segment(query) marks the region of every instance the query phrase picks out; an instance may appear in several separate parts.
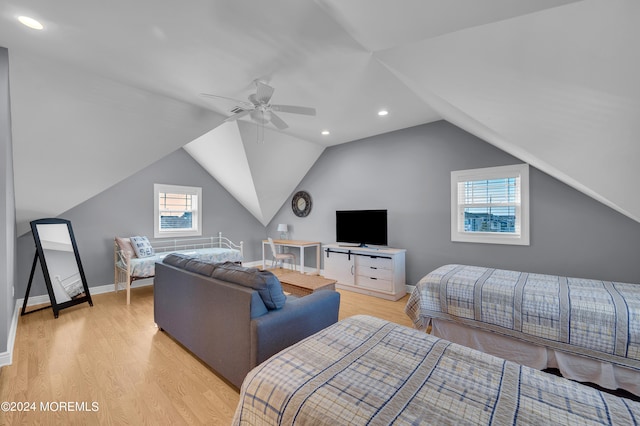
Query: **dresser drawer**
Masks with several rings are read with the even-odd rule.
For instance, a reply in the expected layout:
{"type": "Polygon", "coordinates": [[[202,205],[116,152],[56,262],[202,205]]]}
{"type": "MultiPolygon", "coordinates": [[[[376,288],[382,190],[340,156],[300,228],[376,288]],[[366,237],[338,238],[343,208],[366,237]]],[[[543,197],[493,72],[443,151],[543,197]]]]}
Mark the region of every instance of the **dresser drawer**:
{"type": "Polygon", "coordinates": [[[389,280],[393,281],[393,271],[389,269],[382,269],[375,266],[368,266],[358,265],[356,271],[356,275],[389,280]]]}
{"type": "Polygon", "coordinates": [[[358,266],[367,267],[372,267],[380,269],[384,269],[393,270],[393,260],[389,258],[384,257],[358,256],[357,263],[358,266]]]}
{"type": "Polygon", "coordinates": [[[393,281],[384,279],[379,279],[374,277],[362,276],[358,276],[357,279],[356,286],[365,289],[369,289],[378,291],[391,292],[393,291],[393,281]]]}

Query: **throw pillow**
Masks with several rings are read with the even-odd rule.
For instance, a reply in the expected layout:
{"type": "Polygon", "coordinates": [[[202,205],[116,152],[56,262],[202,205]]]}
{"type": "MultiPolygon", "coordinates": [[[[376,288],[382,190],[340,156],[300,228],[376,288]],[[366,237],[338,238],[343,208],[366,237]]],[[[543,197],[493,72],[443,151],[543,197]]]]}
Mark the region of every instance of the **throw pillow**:
{"type": "Polygon", "coordinates": [[[238,265],[231,262],[226,262],[222,264],[218,264],[211,274],[212,277],[221,280],[230,282],[257,290],[266,307],[270,310],[279,309],[284,306],[286,299],[280,282],[277,277],[268,271],[264,271],[253,268],[249,268],[238,265]]]}
{"type": "Polygon", "coordinates": [[[154,250],[146,236],[134,236],[130,237],[131,245],[132,245],[137,257],[140,258],[149,257],[154,255],[154,250]]]}
{"type": "Polygon", "coordinates": [[[136,255],[130,240],[129,238],[115,237],[115,241],[120,251],[124,256],[127,260],[132,258],[137,256],[136,255]]]}

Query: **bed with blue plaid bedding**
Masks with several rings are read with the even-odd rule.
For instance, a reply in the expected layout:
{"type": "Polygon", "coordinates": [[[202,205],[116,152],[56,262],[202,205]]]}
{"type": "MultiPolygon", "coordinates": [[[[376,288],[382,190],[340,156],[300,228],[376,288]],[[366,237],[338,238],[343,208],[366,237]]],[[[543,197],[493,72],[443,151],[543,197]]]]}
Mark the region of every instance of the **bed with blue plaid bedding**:
{"type": "Polygon", "coordinates": [[[361,315],[345,319],[277,354],[250,372],[243,382],[239,403],[233,421],[233,425],[351,425],[480,424],[484,425],[531,424],[638,424],[640,420],[640,403],[603,393],[593,388],[504,360],[427,334],[420,331],[372,317],[361,315]]]}
{"type": "Polygon", "coordinates": [[[634,284],[573,278],[453,264],[440,267],[421,279],[408,300],[405,311],[418,329],[425,329],[432,318],[442,319],[500,334],[538,345],[622,366],[636,371],[640,370],[640,285],[634,284]]]}

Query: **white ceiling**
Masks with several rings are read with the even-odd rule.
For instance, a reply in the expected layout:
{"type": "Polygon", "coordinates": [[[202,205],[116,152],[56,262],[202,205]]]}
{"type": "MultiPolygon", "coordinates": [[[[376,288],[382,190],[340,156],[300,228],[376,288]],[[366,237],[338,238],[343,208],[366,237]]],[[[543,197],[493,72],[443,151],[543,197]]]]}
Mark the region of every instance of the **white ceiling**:
{"type": "Polygon", "coordinates": [[[405,0],[231,1],[114,0],[106,2],[27,0],[0,0],[0,46],[9,47],[17,217],[19,231],[34,218],[58,215],[182,146],[264,224],[268,223],[325,147],[444,118],[639,221],[640,200],[628,198],[639,176],[633,160],[640,158],[637,140],[640,107],[639,60],[638,52],[640,3],[634,0],[405,0]],[[255,142],[255,126],[242,122],[219,126],[235,104],[201,97],[202,91],[245,100],[259,77],[276,88],[272,102],[316,107],[317,117],[280,114],[291,127],[282,133],[267,126],[263,148],[255,142]],[[25,14],[40,20],[46,27],[40,33],[22,26],[14,18],[25,14]],[[283,161],[304,165],[275,180],[269,170],[283,161]],[[391,111],[385,118],[375,115],[381,107],[391,111]]]}

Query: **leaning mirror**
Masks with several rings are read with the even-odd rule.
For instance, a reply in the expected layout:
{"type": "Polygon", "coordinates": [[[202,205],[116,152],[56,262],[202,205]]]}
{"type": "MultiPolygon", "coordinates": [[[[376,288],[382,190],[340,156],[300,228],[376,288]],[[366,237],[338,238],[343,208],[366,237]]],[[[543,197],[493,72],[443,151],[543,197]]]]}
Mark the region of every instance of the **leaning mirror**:
{"type": "Polygon", "coordinates": [[[22,315],[50,307],[48,306],[25,313],[27,302],[37,263],[40,261],[47,289],[54,315],[57,319],[60,310],[71,306],[86,302],[93,306],[89,290],[81,262],[70,221],[62,219],[42,219],[31,222],[31,227],[36,246],[36,250],[22,310],[22,315]]]}

